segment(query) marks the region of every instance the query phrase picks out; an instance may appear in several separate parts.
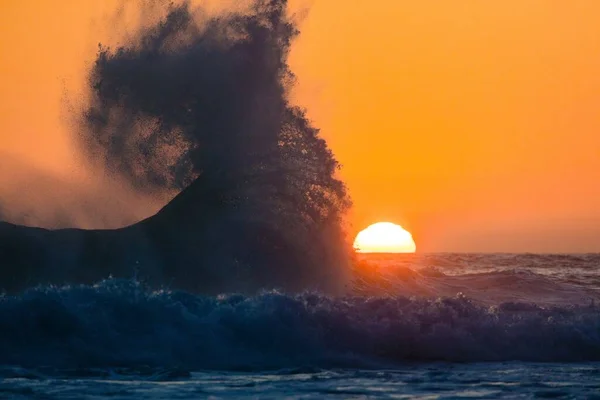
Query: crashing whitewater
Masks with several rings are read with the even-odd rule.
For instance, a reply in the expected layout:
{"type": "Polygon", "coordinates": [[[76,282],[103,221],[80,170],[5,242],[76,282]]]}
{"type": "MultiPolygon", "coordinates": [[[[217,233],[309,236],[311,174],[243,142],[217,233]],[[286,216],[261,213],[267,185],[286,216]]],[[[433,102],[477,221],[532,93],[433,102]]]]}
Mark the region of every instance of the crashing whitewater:
{"type": "Polygon", "coordinates": [[[0,298],[0,364],[33,367],[42,365],[62,370],[124,367],[145,368],[248,370],[276,369],[303,366],[319,368],[379,368],[417,361],[451,361],[455,362],[510,361],[563,362],[600,361],[600,309],[596,305],[600,288],[596,269],[600,256],[588,255],[583,263],[578,256],[509,256],[494,256],[446,254],[426,257],[414,262],[411,270],[388,261],[386,276],[358,278],[345,296],[332,296],[311,292],[294,295],[272,290],[249,296],[238,294],[206,296],[173,290],[153,290],[134,280],[109,279],[91,286],[39,287],[14,296],[0,298]],[[591,281],[575,283],[564,276],[579,270],[587,271],[591,281]],[[466,268],[477,260],[487,271],[478,271],[472,264],[470,272],[456,275],[458,269],[466,268]],[[447,266],[431,273],[431,264],[437,260],[447,266]],[[535,273],[526,264],[533,259],[540,262],[535,273]],[[461,291],[451,296],[443,293],[445,286],[461,291]],[[490,271],[499,259],[503,260],[503,267],[490,271]],[[545,290],[548,284],[552,285],[552,299],[545,290]],[[431,295],[433,290],[440,290],[441,295],[431,295]]]}

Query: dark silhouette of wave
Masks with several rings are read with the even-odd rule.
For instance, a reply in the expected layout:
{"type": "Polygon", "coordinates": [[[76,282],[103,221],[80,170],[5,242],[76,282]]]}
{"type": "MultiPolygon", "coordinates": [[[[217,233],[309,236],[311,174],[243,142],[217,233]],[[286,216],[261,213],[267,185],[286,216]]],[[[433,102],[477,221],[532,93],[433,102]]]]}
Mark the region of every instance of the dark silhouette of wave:
{"type": "Polygon", "coordinates": [[[317,129],[307,120],[304,111],[290,104],[287,96],[295,79],[287,64],[288,49],[298,30],[286,15],[286,0],[257,0],[248,12],[226,14],[199,22],[196,10],[186,2],[165,7],[165,16],[153,25],[142,29],[128,43],[114,49],[101,46],[89,76],[90,99],[80,120],[80,138],[85,155],[104,164],[114,176],[128,180],[138,191],[152,193],[183,190],[156,215],[131,226],[114,230],[87,230],[69,229],[50,231],[0,223],[0,286],[9,291],[19,290],[38,283],[92,283],[112,275],[116,277],[137,276],[148,283],[210,293],[233,291],[251,292],[264,287],[279,287],[288,290],[316,289],[333,290],[343,285],[348,252],[340,220],[349,203],[344,184],[335,177],[339,166],[317,129]]]}

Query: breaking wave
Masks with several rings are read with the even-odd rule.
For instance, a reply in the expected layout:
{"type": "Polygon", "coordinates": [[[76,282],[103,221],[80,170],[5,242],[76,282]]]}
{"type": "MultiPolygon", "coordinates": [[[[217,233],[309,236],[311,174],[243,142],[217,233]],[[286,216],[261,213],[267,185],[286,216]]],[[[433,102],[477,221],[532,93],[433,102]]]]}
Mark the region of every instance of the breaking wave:
{"type": "Polygon", "coordinates": [[[307,117],[304,110],[292,104],[288,97],[296,80],[287,63],[290,47],[299,30],[288,14],[287,0],[254,0],[244,9],[210,16],[204,8],[187,1],[169,2],[158,0],[148,12],[158,14],[115,48],[101,46],[88,74],[89,94],[76,109],[82,112],[75,117],[82,156],[120,182],[125,181],[143,196],[177,195],[153,216],[117,230],[54,230],[31,229],[0,222],[0,289],[14,293],[38,284],[92,284],[108,277],[129,278],[136,273],[155,288],[165,284],[195,293],[212,294],[235,291],[251,294],[265,288],[282,288],[295,291],[317,289],[339,294],[351,260],[342,220],[350,202],[344,183],[336,176],[340,166],[319,131],[307,117]]]}
{"type": "Polygon", "coordinates": [[[107,280],[93,286],[49,287],[32,289],[18,296],[5,296],[0,301],[0,364],[65,368],[120,367],[169,367],[189,369],[222,369],[226,370],[283,368],[302,365],[316,367],[377,367],[411,361],[490,361],[513,360],[544,361],[600,361],[600,309],[592,306],[541,307],[530,303],[508,302],[488,307],[461,295],[449,298],[427,299],[400,297],[332,297],[308,293],[292,296],[272,291],[249,297],[234,294],[215,297],[199,296],[177,291],[151,291],[132,280],[107,280]]]}

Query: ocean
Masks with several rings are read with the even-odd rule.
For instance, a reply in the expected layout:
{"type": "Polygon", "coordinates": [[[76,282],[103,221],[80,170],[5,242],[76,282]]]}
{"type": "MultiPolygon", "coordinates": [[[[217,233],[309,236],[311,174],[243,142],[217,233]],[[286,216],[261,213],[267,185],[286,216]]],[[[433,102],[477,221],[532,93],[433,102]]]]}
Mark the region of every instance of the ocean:
{"type": "Polygon", "coordinates": [[[108,279],[92,285],[44,286],[0,298],[0,398],[85,399],[109,399],[282,398],[297,399],[346,398],[600,398],[600,255],[450,254],[362,255],[344,295],[336,296],[310,292],[293,295],[270,289],[253,296],[230,294],[203,296],[170,289],[150,290],[136,280],[108,279]]]}

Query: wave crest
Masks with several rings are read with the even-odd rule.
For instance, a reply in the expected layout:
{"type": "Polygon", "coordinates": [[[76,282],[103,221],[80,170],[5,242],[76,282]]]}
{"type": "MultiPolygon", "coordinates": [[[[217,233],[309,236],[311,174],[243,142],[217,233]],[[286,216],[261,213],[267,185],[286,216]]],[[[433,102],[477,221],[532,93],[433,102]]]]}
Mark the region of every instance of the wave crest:
{"type": "Polygon", "coordinates": [[[490,361],[513,360],[542,361],[600,361],[600,311],[594,307],[544,307],[523,303],[504,303],[497,306],[485,306],[461,295],[450,298],[427,299],[360,297],[333,298],[312,293],[290,296],[275,292],[266,292],[253,297],[232,294],[215,297],[197,296],[183,292],[148,291],[135,281],[107,280],[94,286],[44,287],[30,290],[19,296],[4,296],[0,303],[0,363],[27,366],[49,365],[57,367],[174,366],[187,368],[248,369],[280,368],[301,365],[325,367],[386,365],[409,361],[490,361]]]}

